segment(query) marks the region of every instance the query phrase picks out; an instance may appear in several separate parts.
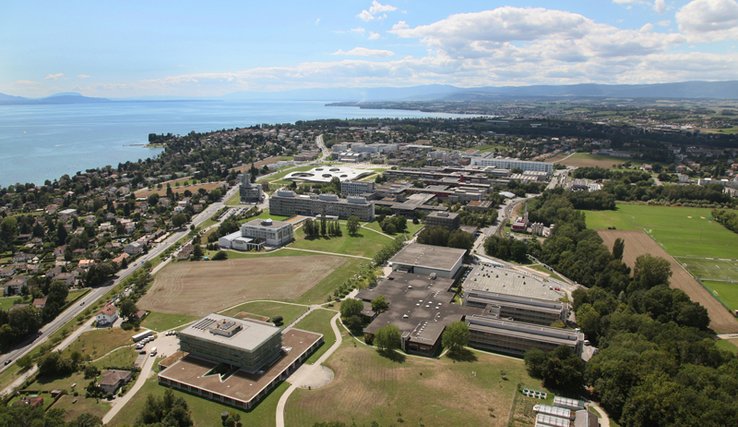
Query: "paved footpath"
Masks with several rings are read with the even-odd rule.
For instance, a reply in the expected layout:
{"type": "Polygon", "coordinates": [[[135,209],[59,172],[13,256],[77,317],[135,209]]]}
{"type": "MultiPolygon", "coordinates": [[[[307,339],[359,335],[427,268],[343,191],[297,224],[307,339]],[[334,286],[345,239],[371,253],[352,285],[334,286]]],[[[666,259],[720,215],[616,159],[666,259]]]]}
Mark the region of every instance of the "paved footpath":
{"type": "MultiPolygon", "coordinates": [[[[337,324],[340,314],[336,314],[331,320],[331,327],[336,337],[336,342],[313,364],[316,366],[320,366],[339,348],[342,343],[342,336],[337,324]]],[[[284,416],[284,412],[287,401],[289,397],[299,386],[297,382],[290,385],[288,389],[283,393],[277,405],[276,414],[276,427],[285,427],[284,416]]],[[[295,375],[296,371],[291,377],[295,375]]]]}

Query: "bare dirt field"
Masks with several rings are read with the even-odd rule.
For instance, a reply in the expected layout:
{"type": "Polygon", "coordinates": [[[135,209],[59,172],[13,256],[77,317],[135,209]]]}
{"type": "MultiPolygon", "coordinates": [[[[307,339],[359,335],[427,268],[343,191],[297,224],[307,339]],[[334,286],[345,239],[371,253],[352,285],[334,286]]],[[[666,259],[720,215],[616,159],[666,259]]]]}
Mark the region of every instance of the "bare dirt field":
{"type": "Polygon", "coordinates": [[[193,193],[197,193],[200,188],[207,190],[208,192],[214,189],[225,185],[225,182],[221,181],[203,183],[191,185],[184,185],[176,186],[176,182],[187,182],[189,179],[182,179],[178,180],[170,181],[162,183],[162,188],[151,187],[136,191],[135,195],[137,198],[149,196],[156,193],[160,196],[166,195],[166,189],[167,183],[169,183],[174,193],[182,193],[188,190],[193,193]]]}
{"type": "Polygon", "coordinates": [[[607,247],[611,248],[616,238],[621,238],[625,241],[624,262],[633,268],[636,258],[641,255],[649,254],[666,259],[671,264],[672,274],[670,286],[685,292],[692,300],[704,306],[707,310],[711,320],[710,327],[718,333],[738,333],[738,320],[733,316],[699,283],[671,256],[655,241],[645,233],[641,231],[600,230],[598,232],[607,247]]]}
{"type": "Polygon", "coordinates": [[[185,314],[200,316],[227,308],[247,300],[264,299],[291,300],[300,296],[346,262],[346,258],[322,255],[296,257],[272,257],[228,260],[222,261],[180,262],[170,264],[158,273],[152,286],[138,304],[141,309],[159,312],[185,314]]]}

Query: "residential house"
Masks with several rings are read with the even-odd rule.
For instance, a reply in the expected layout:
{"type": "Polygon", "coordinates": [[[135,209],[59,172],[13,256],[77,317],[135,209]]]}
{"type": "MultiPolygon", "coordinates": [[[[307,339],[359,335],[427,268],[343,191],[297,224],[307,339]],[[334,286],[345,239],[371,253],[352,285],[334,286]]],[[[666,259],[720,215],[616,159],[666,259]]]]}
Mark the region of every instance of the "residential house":
{"type": "Polygon", "coordinates": [[[17,295],[20,294],[23,287],[28,285],[28,278],[25,276],[15,276],[3,286],[5,287],[4,291],[4,295],[7,296],[17,295]]]}
{"type": "Polygon", "coordinates": [[[98,388],[102,390],[105,394],[110,396],[115,394],[116,391],[131,380],[133,376],[131,371],[112,369],[107,369],[102,372],[100,381],[98,384],[98,388]]]}
{"type": "Polygon", "coordinates": [[[35,298],[32,303],[33,306],[38,309],[41,310],[45,307],[47,299],[47,297],[43,297],[41,298],[35,298]]]}
{"type": "Polygon", "coordinates": [[[96,316],[96,327],[105,327],[112,326],[118,318],[117,312],[117,308],[112,304],[108,304],[100,310],[96,316]]]}
{"type": "Polygon", "coordinates": [[[144,252],[144,248],[142,244],[138,242],[132,242],[125,246],[124,251],[131,256],[139,255],[144,252]]]}

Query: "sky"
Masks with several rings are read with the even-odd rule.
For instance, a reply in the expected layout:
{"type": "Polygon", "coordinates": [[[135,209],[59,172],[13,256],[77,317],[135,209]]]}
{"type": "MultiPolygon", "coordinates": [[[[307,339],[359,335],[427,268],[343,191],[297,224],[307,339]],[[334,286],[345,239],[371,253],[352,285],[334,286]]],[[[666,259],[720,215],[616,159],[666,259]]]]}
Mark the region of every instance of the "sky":
{"type": "Polygon", "coordinates": [[[213,97],[242,92],[267,92],[309,88],[398,87],[443,83],[461,87],[593,83],[624,84],[738,79],[738,0],[564,0],[560,1],[388,0],[170,1],[79,1],[3,0],[0,4],[0,93],[37,97],[59,92],[79,92],[89,96],[120,98],[158,96],[181,97],[213,97]]]}

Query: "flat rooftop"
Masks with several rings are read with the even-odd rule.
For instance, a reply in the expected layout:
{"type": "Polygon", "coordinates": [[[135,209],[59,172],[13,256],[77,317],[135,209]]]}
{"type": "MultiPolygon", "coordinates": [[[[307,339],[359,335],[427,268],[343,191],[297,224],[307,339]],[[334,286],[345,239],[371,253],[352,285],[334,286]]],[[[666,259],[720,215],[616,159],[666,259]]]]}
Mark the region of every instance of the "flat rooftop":
{"type": "Polygon", "coordinates": [[[490,316],[480,315],[469,315],[465,318],[469,325],[469,329],[473,331],[480,331],[496,335],[500,335],[540,342],[545,342],[557,345],[575,346],[578,342],[583,340],[584,336],[581,332],[571,329],[556,328],[543,326],[522,322],[511,321],[498,319],[490,316]]]}
{"type": "Polygon", "coordinates": [[[442,278],[431,279],[425,275],[421,275],[397,271],[393,271],[389,276],[375,287],[361,290],[356,298],[369,302],[382,295],[389,304],[388,310],[380,314],[365,328],[365,332],[373,334],[380,328],[388,324],[392,324],[398,327],[402,333],[411,333],[411,340],[430,345],[436,342],[446,325],[454,321],[460,320],[464,315],[472,313],[482,314],[483,309],[467,307],[451,303],[455,294],[449,290],[454,281],[450,279],[442,278]]]}
{"type": "Polygon", "coordinates": [[[355,180],[373,173],[375,171],[364,169],[355,168],[344,166],[320,166],[310,170],[293,172],[285,176],[286,180],[328,183],[334,178],[338,178],[342,181],[348,181],[355,180]]]}
{"type": "Polygon", "coordinates": [[[294,362],[314,344],[322,339],[323,335],[296,329],[288,329],[283,332],[282,341],[282,347],[288,351],[261,375],[251,375],[240,369],[223,380],[218,373],[209,374],[218,364],[193,357],[189,355],[173,363],[167,368],[158,374],[159,378],[163,378],[174,382],[207,391],[245,403],[249,402],[274,381],[294,362]]]}
{"type": "Polygon", "coordinates": [[[270,338],[275,335],[280,333],[280,328],[269,323],[256,321],[247,319],[238,319],[213,313],[194,323],[180,332],[180,335],[190,336],[222,345],[249,351],[253,351],[270,338]]]}
{"type": "Polygon", "coordinates": [[[287,226],[292,224],[291,222],[283,221],[278,221],[270,219],[255,219],[245,223],[241,226],[257,227],[262,228],[269,228],[278,229],[282,227],[287,226]]]}
{"type": "Polygon", "coordinates": [[[389,264],[397,264],[410,265],[440,270],[451,271],[460,259],[465,255],[466,251],[463,249],[452,248],[415,243],[411,243],[403,248],[389,260],[389,264]]]}
{"type": "Polygon", "coordinates": [[[557,301],[567,295],[563,290],[563,284],[556,280],[539,275],[515,269],[500,267],[495,267],[490,264],[482,263],[475,266],[463,282],[462,287],[465,291],[484,291],[553,301],[557,301]]]}

